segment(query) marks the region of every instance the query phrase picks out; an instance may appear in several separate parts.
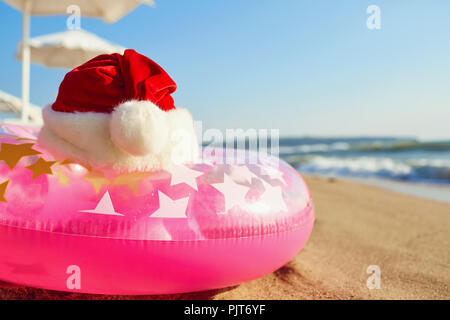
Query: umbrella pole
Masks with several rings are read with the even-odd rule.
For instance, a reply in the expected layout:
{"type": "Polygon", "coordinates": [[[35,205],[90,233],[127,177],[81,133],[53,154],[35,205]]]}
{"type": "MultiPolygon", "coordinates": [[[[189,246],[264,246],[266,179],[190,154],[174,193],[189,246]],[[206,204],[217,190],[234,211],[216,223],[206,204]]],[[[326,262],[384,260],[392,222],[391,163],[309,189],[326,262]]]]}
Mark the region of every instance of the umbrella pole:
{"type": "Polygon", "coordinates": [[[30,66],[30,55],[29,38],[30,22],[31,4],[31,0],[26,0],[24,4],[23,19],[23,31],[22,54],[22,103],[21,118],[22,122],[27,123],[29,115],[29,106],[30,66]]]}

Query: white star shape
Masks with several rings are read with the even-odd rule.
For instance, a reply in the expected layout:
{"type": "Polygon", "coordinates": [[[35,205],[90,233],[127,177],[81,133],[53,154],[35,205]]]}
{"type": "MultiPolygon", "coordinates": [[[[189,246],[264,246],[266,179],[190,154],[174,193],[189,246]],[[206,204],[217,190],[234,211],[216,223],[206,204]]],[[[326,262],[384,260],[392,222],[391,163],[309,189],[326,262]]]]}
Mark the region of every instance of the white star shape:
{"type": "Polygon", "coordinates": [[[231,173],[233,177],[237,180],[244,180],[244,182],[248,182],[250,183],[252,182],[252,178],[258,178],[259,180],[259,176],[258,176],[251,171],[250,170],[246,165],[241,165],[243,166],[232,166],[232,170],[231,173]]]}
{"type": "Polygon", "coordinates": [[[110,215],[123,216],[123,214],[116,212],[113,205],[108,191],[106,191],[99,202],[98,203],[95,209],[84,210],[80,210],[80,212],[92,213],[97,214],[110,215]]]}
{"type": "Polygon", "coordinates": [[[224,196],[225,204],[225,209],[224,213],[236,206],[240,206],[241,208],[245,208],[247,201],[245,197],[248,191],[249,191],[249,187],[241,185],[236,183],[230,178],[229,178],[227,174],[224,174],[224,182],[220,183],[212,184],[214,188],[221,192],[224,196]]]}
{"type": "Polygon", "coordinates": [[[260,166],[260,174],[266,176],[267,176],[271,179],[276,179],[281,181],[284,185],[286,184],[284,179],[283,176],[283,172],[276,168],[268,166],[260,166]]]}
{"type": "Polygon", "coordinates": [[[280,212],[284,212],[288,211],[288,209],[282,195],[282,188],[279,186],[272,186],[266,182],[264,180],[263,183],[265,189],[264,193],[260,196],[259,201],[265,204],[272,209],[271,210],[271,211],[280,212]]]}
{"type": "Polygon", "coordinates": [[[196,178],[202,175],[204,173],[194,170],[193,170],[188,167],[184,165],[178,165],[176,166],[171,166],[168,170],[171,174],[171,186],[181,183],[185,183],[187,184],[197,191],[198,191],[198,187],[197,185],[196,178]]]}
{"type": "Polygon", "coordinates": [[[155,212],[150,215],[150,218],[182,218],[187,219],[186,211],[189,199],[189,197],[182,198],[177,200],[172,200],[166,195],[160,191],[158,191],[159,203],[159,208],[155,212]]]}

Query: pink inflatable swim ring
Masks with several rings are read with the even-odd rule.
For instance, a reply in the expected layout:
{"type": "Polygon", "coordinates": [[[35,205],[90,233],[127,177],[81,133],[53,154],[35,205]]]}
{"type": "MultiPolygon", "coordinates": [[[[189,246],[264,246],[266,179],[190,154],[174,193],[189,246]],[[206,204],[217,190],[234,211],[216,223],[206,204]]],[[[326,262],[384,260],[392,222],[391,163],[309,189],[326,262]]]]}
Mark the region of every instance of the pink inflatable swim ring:
{"type": "Polygon", "coordinates": [[[103,294],[164,294],[205,290],[230,286],[257,278],[276,270],[292,259],[305,244],[313,228],[314,216],[311,195],[305,183],[298,173],[286,163],[275,158],[266,157],[259,164],[241,164],[236,161],[236,152],[224,151],[203,158],[201,162],[154,173],[133,173],[110,176],[90,171],[76,164],[56,161],[36,143],[36,130],[28,127],[3,125],[0,139],[0,280],[47,289],[103,294]]]}

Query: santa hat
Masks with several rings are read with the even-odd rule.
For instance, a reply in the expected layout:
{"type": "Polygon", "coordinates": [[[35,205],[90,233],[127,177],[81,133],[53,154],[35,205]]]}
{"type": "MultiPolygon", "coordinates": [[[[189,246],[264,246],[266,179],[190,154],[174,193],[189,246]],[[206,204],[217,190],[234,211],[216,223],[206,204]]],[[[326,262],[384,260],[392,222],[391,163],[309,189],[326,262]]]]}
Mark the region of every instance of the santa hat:
{"type": "Polygon", "coordinates": [[[44,125],[39,134],[39,144],[51,151],[56,157],[72,160],[94,168],[112,168],[119,171],[137,171],[161,169],[177,163],[193,161],[197,155],[198,147],[191,115],[186,109],[176,109],[171,95],[176,89],[176,84],[158,64],[133,50],[126,50],[123,55],[117,54],[101,55],[91,60],[67,73],[60,86],[56,101],[43,109],[44,125]]]}

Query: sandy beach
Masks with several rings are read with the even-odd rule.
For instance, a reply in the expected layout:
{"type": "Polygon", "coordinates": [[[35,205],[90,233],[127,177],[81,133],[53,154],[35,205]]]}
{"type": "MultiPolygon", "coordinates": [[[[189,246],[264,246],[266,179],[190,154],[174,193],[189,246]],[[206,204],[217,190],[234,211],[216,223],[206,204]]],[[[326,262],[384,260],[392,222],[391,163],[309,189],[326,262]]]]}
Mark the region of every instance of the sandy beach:
{"type": "Polygon", "coordinates": [[[362,184],[339,179],[329,179],[314,177],[305,177],[311,189],[316,208],[316,223],[311,237],[305,248],[289,263],[275,272],[264,277],[235,287],[204,292],[161,296],[107,296],[57,292],[21,287],[12,284],[0,283],[0,299],[181,299],[450,299],[450,204],[436,201],[423,199],[386,190],[379,187],[362,184]],[[370,275],[366,271],[369,265],[379,266],[381,273],[380,289],[368,289],[365,282],[370,275]]]}

